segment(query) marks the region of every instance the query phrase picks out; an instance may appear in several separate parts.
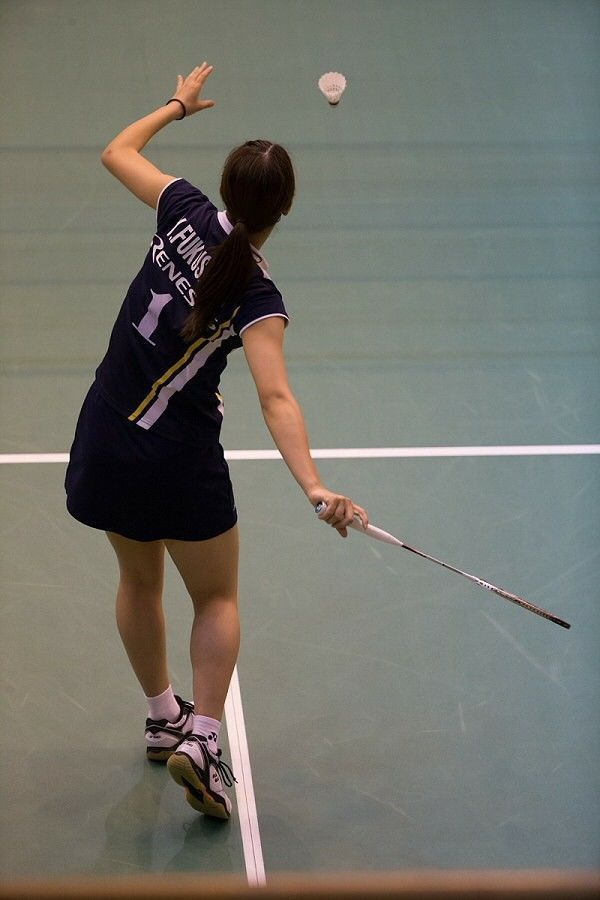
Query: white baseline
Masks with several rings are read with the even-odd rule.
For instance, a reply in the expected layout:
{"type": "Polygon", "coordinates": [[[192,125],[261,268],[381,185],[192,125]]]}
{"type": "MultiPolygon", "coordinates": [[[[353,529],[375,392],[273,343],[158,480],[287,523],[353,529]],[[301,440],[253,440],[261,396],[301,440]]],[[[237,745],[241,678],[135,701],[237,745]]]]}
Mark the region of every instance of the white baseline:
{"type": "MultiPolygon", "coordinates": [[[[311,455],[316,459],[339,459],[414,458],[496,457],[519,456],[575,455],[600,455],[600,444],[567,444],[565,445],[523,445],[477,446],[353,448],[311,449],[311,455]]],[[[69,453],[21,453],[19,454],[0,454],[0,464],[68,463],[69,453]]],[[[225,458],[232,461],[241,460],[281,460],[281,455],[278,450],[265,449],[263,450],[233,450],[225,451],[225,458]]]]}

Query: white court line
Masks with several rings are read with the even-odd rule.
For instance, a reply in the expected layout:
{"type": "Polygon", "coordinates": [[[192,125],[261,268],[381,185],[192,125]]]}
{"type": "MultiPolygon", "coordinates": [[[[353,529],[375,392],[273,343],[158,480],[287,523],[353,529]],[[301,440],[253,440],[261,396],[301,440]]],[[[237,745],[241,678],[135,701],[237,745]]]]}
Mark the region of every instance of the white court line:
{"type": "MultiPolygon", "coordinates": [[[[600,454],[600,444],[577,444],[572,445],[457,446],[441,447],[400,447],[311,449],[312,458],[330,459],[373,458],[415,458],[448,457],[524,456],[600,454]]],[[[260,460],[281,459],[280,453],[275,450],[243,450],[239,451],[225,451],[226,458],[232,460],[260,460]]]]}
{"type": "MultiPolygon", "coordinates": [[[[414,447],[350,448],[312,449],[310,454],[316,459],[343,459],[360,458],[364,459],[387,458],[431,458],[476,457],[536,456],[553,455],[593,455],[600,454],[600,444],[570,444],[566,445],[533,445],[414,447]]],[[[0,464],[57,463],[68,463],[69,453],[24,453],[22,454],[0,454],[0,464]]],[[[282,458],[278,450],[234,450],[224,451],[227,460],[278,460],[282,458]]]]}
{"type": "Polygon", "coordinates": [[[225,705],[225,716],[233,771],[237,778],[236,789],[237,807],[248,883],[252,886],[264,886],[266,882],[265,872],[253,783],[241,696],[238,674],[236,665],[233,673],[225,705]]]}
{"type": "Polygon", "coordinates": [[[53,463],[67,463],[69,459],[69,453],[45,453],[41,454],[27,453],[21,454],[0,454],[0,464],[53,463]]]}

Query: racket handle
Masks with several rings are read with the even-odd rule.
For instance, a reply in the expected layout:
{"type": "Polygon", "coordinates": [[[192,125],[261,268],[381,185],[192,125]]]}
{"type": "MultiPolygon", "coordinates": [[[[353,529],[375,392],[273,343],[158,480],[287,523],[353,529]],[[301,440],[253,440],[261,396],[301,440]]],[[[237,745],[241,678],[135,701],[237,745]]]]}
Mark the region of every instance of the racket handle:
{"type": "MultiPolygon", "coordinates": [[[[314,508],[316,514],[318,515],[325,509],[327,505],[324,501],[320,501],[314,508]]],[[[364,530],[361,525],[358,525],[359,530],[364,530]]],[[[358,526],[352,524],[348,527],[356,527],[358,526]]]]}
{"type": "MultiPolygon", "coordinates": [[[[350,523],[348,527],[351,527],[364,533],[365,530],[357,516],[354,522],[350,523]]],[[[327,506],[326,502],[321,500],[314,508],[316,514],[319,515],[327,506]]]]}
{"type": "MultiPolygon", "coordinates": [[[[402,547],[406,546],[402,542],[391,534],[377,527],[370,524],[365,528],[357,514],[354,520],[347,527],[351,528],[359,532],[382,542],[402,547]]],[[[315,511],[317,515],[328,505],[323,500],[315,506],[315,511]]]]}

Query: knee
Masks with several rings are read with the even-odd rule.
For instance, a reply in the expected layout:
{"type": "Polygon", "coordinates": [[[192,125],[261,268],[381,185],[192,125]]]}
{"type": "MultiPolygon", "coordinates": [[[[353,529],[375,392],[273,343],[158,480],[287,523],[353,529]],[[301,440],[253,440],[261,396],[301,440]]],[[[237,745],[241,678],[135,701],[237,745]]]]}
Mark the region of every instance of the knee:
{"type": "Polygon", "coordinates": [[[153,576],[151,573],[135,571],[124,572],[121,570],[119,587],[121,592],[124,592],[128,597],[146,601],[160,599],[162,595],[162,577],[153,576]]]}
{"type": "Polygon", "coordinates": [[[190,592],[190,595],[195,612],[210,610],[237,610],[237,593],[220,591],[214,592],[203,589],[198,589],[190,592]]]}

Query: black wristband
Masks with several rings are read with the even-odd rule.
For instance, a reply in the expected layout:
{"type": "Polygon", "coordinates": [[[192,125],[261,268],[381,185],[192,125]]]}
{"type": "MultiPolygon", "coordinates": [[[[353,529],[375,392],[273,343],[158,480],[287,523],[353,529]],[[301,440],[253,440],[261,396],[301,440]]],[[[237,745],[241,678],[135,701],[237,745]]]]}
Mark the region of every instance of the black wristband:
{"type": "Polygon", "coordinates": [[[169,103],[176,102],[180,104],[182,108],[183,113],[179,118],[178,116],[178,120],[185,118],[186,114],[186,108],[184,104],[180,99],[176,98],[172,98],[164,105],[168,105],[169,103]]]}

